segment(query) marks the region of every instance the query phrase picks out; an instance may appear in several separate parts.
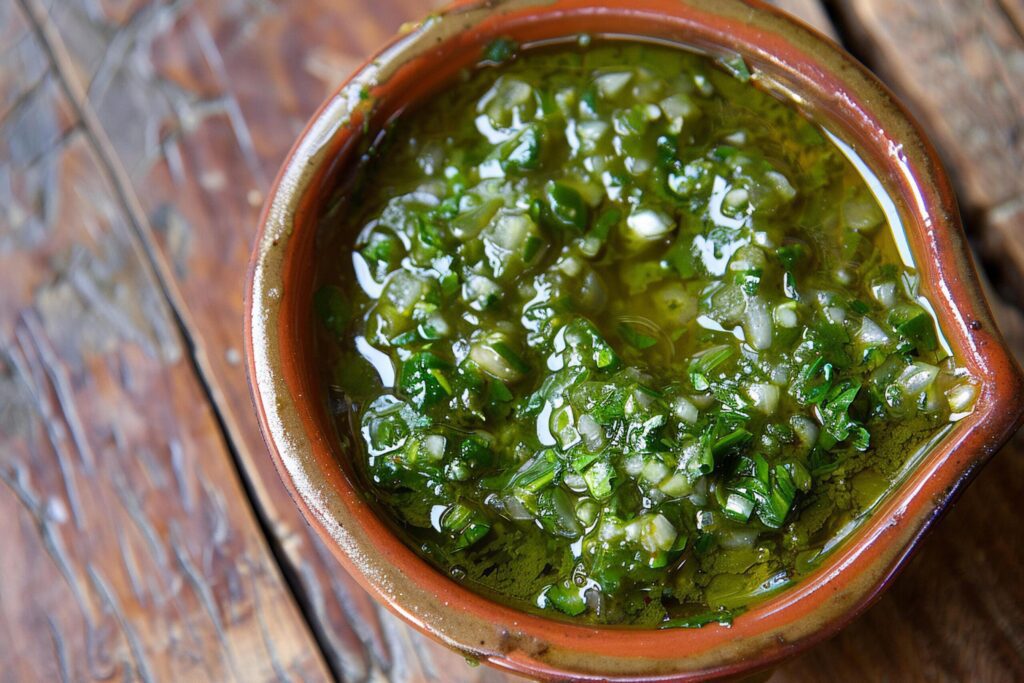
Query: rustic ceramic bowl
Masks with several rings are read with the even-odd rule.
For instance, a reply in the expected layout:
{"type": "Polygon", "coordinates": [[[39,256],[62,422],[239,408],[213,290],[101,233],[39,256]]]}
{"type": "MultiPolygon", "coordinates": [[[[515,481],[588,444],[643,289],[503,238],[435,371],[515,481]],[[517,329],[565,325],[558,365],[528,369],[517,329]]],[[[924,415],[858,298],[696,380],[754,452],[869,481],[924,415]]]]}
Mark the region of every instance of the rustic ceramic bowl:
{"type": "Polygon", "coordinates": [[[689,679],[736,675],[765,667],[836,632],[870,604],[903,565],[923,534],[975,473],[1018,426],[1024,406],[1022,375],[1004,346],[984,300],[959,221],[955,199],[933,150],[890,92],[847,54],[811,29],[758,3],[727,0],[501,0],[455,5],[396,38],[346,82],[319,110],[292,150],[269,196],[252,262],[245,333],[253,395],[272,458],[302,513],[348,570],[371,593],[415,627],[468,655],[496,666],[537,677],[584,679],[689,679]],[[685,44],[712,54],[740,53],[752,69],[760,86],[777,92],[811,114],[861,158],[892,199],[929,298],[957,360],[980,381],[981,390],[973,413],[960,421],[920,461],[865,522],[807,578],[738,617],[730,629],[714,624],[698,630],[647,630],[579,625],[533,615],[490,601],[452,581],[403,544],[355,486],[327,411],[311,353],[314,240],[320,206],[366,139],[409,104],[431,94],[479,59],[484,46],[501,35],[525,44],[581,34],[605,34],[685,44]]]}

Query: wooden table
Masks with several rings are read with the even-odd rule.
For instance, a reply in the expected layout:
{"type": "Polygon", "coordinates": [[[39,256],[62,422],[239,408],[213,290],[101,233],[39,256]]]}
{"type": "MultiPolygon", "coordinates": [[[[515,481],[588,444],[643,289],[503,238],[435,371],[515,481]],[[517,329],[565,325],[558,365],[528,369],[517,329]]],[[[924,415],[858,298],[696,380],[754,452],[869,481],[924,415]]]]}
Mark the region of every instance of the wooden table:
{"type": "MultiPolygon", "coordinates": [[[[258,211],[277,166],[315,107],[358,62],[406,22],[431,10],[430,0],[0,0],[0,539],[0,681],[187,680],[497,681],[506,677],[485,667],[473,668],[386,613],[353,584],[301,520],[266,455],[249,399],[241,353],[242,286],[258,211]]],[[[966,220],[1006,336],[1024,353],[1020,289],[1024,282],[1024,2],[1020,0],[837,0],[824,8],[815,0],[786,0],[778,3],[839,39],[903,96],[931,133],[954,175],[966,220]]],[[[1024,493],[1024,440],[1019,437],[983,472],[882,600],[842,634],[778,669],[773,680],[1024,680],[1024,537],[1019,519],[1024,493]]]]}

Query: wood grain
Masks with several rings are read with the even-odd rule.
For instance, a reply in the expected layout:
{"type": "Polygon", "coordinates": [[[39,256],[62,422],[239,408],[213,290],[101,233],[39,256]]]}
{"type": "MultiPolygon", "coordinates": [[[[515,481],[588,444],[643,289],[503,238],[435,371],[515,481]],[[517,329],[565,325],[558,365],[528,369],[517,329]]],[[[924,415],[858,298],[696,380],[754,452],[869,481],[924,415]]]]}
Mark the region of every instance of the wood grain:
{"type": "Polygon", "coordinates": [[[4,107],[0,117],[0,386],[0,535],[6,544],[0,562],[0,681],[175,680],[210,681],[324,680],[329,674],[259,529],[171,311],[123,211],[96,148],[23,11],[6,2],[0,6],[4,50],[0,70],[4,107]]]}
{"type": "Polygon", "coordinates": [[[379,6],[391,15],[376,17],[327,2],[295,3],[283,6],[209,1],[190,3],[102,3],[97,7],[64,2],[37,8],[41,21],[53,29],[51,38],[64,70],[99,128],[97,135],[117,160],[118,180],[174,307],[189,329],[193,351],[254,492],[265,521],[279,547],[333,671],[347,681],[387,678],[396,681],[448,680],[449,670],[466,680],[494,678],[494,671],[469,668],[460,656],[419,636],[371,600],[338,565],[300,517],[265,451],[249,398],[241,354],[242,287],[261,202],[279,163],[315,108],[363,57],[388,38],[406,18],[426,8],[379,6]]]}

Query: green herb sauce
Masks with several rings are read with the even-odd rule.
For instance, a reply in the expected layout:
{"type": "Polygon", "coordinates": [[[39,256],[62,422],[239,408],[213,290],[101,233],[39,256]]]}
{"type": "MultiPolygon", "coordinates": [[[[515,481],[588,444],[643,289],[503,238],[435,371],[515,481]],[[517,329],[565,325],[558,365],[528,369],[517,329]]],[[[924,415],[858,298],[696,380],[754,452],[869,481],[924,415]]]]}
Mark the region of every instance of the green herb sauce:
{"type": "Polygon", "coordinates": [[[972,405],[977,389],[946,353],[913,270],[900,260],[886,216],[864,180],[823,131],[788,105],[759,90],[742,59],[721,62],[667,47],[615,42],[525,51],[506,41],[488,48],[478,69],[389,128],[349,180],[342,200],[324,219],[314,306],[329,403],[367,494],[414,548],[457,581],[510,605],[594,622],[689,628],[721,621],[811,571],[913,464],[912,456],[972,405]]]}

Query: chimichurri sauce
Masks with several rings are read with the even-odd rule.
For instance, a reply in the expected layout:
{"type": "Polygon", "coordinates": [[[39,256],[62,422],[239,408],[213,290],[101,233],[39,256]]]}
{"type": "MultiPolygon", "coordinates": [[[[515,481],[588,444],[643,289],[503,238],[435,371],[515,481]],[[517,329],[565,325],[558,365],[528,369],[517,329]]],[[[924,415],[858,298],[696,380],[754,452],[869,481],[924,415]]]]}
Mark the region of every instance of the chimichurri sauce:
{"type": "Polygon", "coordinates": [[[864,180],[823,131],[788,105],[755,88],[742,60],[720,62],[672,48],[633,43],[582,44],[520,53],[507,42],[490,47],[480,67],[391,126],[349,179],[342,202],[323,218],[316,299],[318,342],[331,408],[369,496],[415,549],[460,583],[509,604],[593,622],[692,627],[719,622],[812,569],[900,477],[914,454],[973,404],[977,388],[947,355],[913,270],[899,259],[890,224],[864,180]]]}

